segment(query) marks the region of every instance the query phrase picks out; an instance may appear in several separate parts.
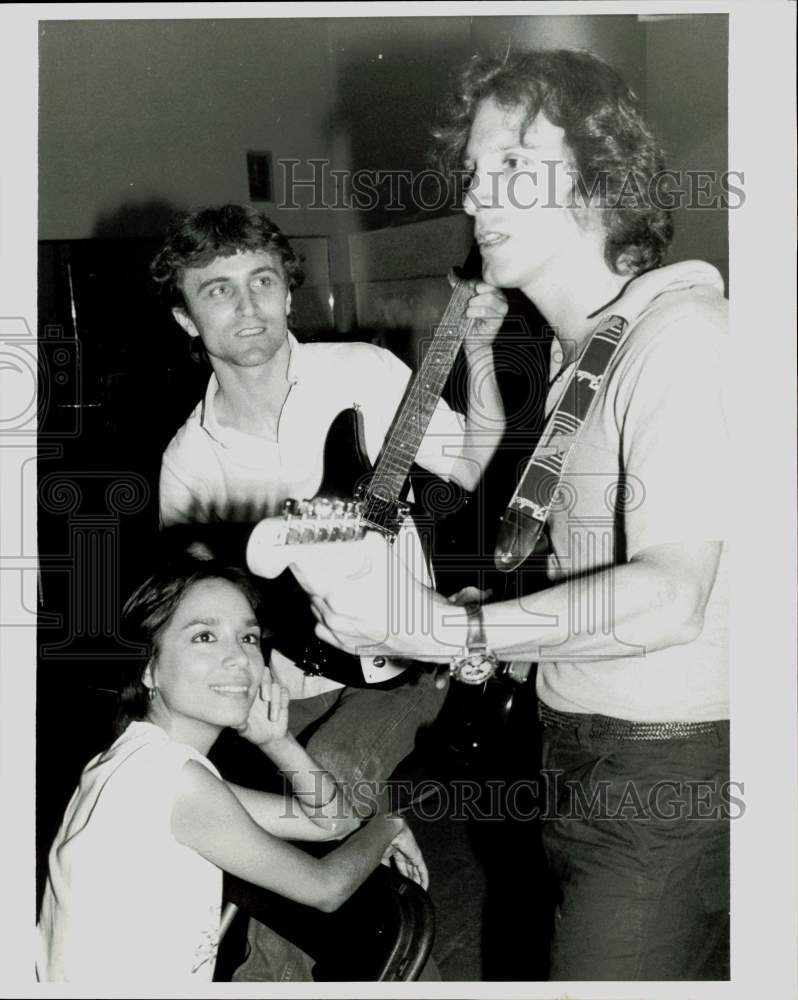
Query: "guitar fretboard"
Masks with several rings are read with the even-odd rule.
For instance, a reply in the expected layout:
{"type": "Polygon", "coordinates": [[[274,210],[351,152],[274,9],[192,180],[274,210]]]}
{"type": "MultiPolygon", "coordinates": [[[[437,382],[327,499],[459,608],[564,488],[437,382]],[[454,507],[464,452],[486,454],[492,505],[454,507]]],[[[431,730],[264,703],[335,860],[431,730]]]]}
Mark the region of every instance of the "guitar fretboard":
{"type": "Polygon", "coordinates": [[[469,298],[473,295],[474,281],[458,280],[440,323],[436,327],[433,337],[422,363],[400,407],[386,440],[381,457],[376,467],[366,494],[366,501],[371,496],[388,501],[398,501],[406,480],[456,357],[473,320],[465,320],[463,315],[469,298]]]}

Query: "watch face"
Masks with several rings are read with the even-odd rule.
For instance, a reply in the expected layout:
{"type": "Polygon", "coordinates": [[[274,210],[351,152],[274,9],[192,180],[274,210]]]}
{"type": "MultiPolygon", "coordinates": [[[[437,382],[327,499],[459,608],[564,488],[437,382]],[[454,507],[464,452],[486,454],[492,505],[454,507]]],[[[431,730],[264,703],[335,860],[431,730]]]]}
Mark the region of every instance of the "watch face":
{"type": "Polygon", "coordinates": [[[489,679],[496,672],[498,665],[496,658],[491,654],[480,654],[476,653],[456,661],[452,666],[451,673],[454,679],[466,684],[479,684],[489,679]]]}

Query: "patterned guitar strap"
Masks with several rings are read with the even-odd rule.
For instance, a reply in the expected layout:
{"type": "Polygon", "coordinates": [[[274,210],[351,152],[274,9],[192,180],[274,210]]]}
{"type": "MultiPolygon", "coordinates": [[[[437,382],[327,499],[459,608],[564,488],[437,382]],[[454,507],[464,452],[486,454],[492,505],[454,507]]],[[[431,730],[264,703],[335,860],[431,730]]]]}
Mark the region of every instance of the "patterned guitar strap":
{"type": "Polygon", "coordinates": [[[616,311],[600,320],[584,352],[577,362],[564,391],[547,422],[540,440],[503,515],[498,534],[494,557],[496,568],[506,573],[517,569],[532,552],[545,552],[546,540],[544,528],[578,437],[594,406],[602,381],[619,347],[630,327],[655,296],[663,292],[715,281],[716,271],[704,262],[690,261],[680,266],[679,280],[674,280],[669,268],[648,272],[630,282],[622,297],[615,305],[616,311]]]}
{"type": "Polygon", "coordinates": [[[628,327],[628,322],[620,315],[611,315],[600,322],[582,356],[578,360],[559,401],[550,416],[540,440],[503,515],[498,534],[494,558],[497,569],[506,573],[517,569],[532,552],[542,553],[546,546],[545,525],[552,507],[556,501],[559,485],[581,430],[591,412],[604,376],[628,327]]]}

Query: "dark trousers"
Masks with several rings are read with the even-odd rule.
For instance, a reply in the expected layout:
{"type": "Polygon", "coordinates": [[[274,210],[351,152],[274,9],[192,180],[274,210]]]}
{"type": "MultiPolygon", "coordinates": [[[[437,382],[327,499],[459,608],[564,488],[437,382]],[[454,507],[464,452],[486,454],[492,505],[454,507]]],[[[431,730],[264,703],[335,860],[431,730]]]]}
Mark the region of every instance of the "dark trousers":
{"type": "Polygon", "coordinates": [[[543,828],[543,846],[559,887],[550,968],[551,980],[686,980],[729,977],[722,962],[720,974],[708,961],[728,946],[729,888],[729,816],[739,812],[728,779],[728,723],[716,723],[716,732],[687,739],[636,741],[590,737],[590,715],[582,725],[569,729],[543,728],[543,768],[549,792],[543,828]]]}

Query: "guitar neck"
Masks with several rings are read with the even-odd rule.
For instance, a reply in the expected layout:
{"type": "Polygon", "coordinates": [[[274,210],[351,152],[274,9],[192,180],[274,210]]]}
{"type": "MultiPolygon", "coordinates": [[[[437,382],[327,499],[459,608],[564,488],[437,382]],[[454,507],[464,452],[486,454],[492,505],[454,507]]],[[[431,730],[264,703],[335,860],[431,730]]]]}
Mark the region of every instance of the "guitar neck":
{"type": "Polygon", "coordinates": [[[382,453],[366,493],[366,498],[375,497],[382,501],[396,502],[401,497],[405,483],[458,352],[473,321],[463,319],[466,305],[473,292],[474,281],[458,280],[444,315],[437,327],[423,361],[405,396],[386,439],[382,453]]]}

